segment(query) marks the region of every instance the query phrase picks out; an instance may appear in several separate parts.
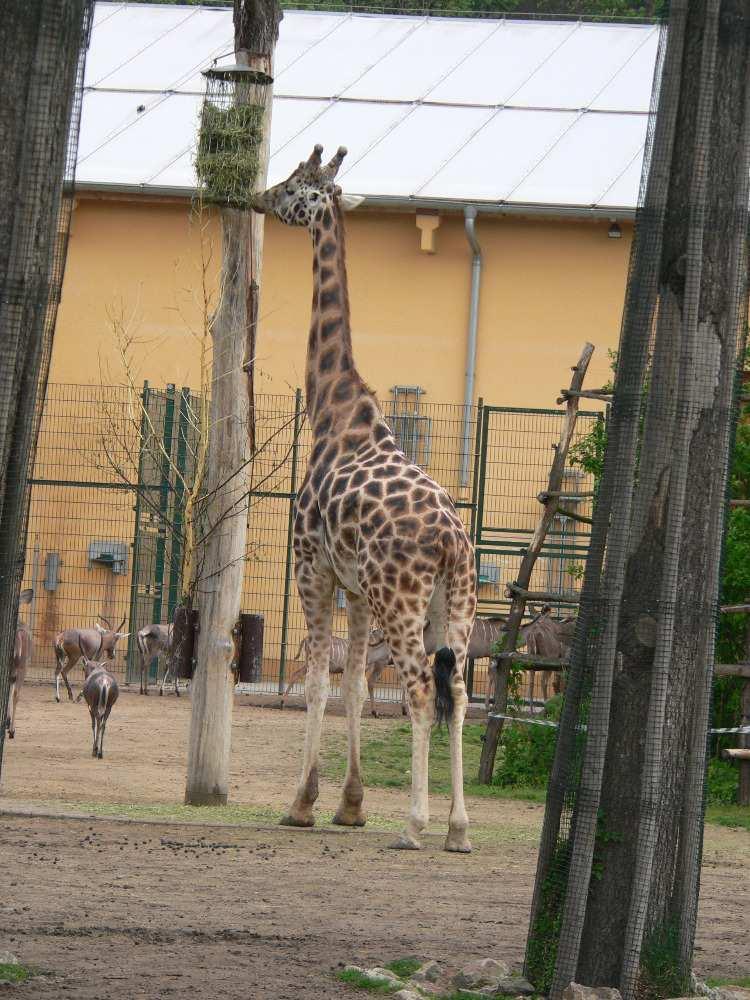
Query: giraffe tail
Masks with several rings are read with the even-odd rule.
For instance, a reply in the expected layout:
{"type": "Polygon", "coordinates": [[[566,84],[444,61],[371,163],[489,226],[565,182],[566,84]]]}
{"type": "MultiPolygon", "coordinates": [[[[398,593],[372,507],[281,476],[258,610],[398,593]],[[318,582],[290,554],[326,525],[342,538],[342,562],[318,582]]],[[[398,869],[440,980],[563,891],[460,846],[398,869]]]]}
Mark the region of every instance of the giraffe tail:
{"type": "Polygon", "coordinates": [[[438,725],[448,722],[453,713],[454,705],[453,691],[451,684],[452,675],[456,667],[456,657],[453,651],[448,647],[443,647],[436,652],[434,661],[435,697],[435,720],[438,725]]]}

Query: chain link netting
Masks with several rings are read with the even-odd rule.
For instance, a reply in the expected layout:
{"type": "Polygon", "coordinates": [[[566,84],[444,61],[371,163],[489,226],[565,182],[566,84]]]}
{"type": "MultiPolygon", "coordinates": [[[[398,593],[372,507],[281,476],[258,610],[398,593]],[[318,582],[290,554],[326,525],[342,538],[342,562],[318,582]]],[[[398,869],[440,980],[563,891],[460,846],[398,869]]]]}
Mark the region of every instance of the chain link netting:
{"type": "MultiPolygon", "coordinates": [[[[0,705],[5,719],[15,642],[19,586],[23,569],[29,498],[27,475],[32,464],[41,415],[66,255],[83,87],[83,71],[93,11],[93,0],[61,0],[57,4],[36,0],[13,0],[4,6],[0,26],[0,49],[3,53],[3,100],[0,105],[0,277],[0,453],[2,460],[0,503],[0,705]]],[[[6,732],[3,725],[0,740],[0,753],[6,732]]]]}

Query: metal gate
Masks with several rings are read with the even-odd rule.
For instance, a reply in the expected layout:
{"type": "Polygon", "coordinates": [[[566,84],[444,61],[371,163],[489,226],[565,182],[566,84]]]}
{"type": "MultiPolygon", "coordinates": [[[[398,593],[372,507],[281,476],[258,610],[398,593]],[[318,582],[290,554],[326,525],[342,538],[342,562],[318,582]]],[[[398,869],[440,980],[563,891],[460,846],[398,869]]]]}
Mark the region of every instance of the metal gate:
{"type": "MultiPolygon", "coordinates": [[[[164,390],[151,388],[146,382],[142,390],[137,475],[135,494],[131,581],[128,624],[131,634],[151,623],[171,622],[181,593],[182,548],[181,541],[186,491],[193,483],[197,436],[194,414],[198,403],[186,386],[178,392],[171,383],[164,390]]],[[[137,642],[128,643],[127,664],[127,679],[130,683],[138,677],[137,642]]],[[[155,677],[156,661],[151,666],[151,677],[155,677]]]]}
{"type": "MultiPolygon", "coordinates": [[[[474,470],[475,511],[472,523],[472,533],[477,555],[479,614],[510,605],[505,594],[505,583],[514,580],[518,566],[539,519],[541,508],[536,496],[546,488],[550,468],[562,426],[563,410],[519,408],[480,405],[481,413],[477,423],[477,457],[474,470]]],[[[588,525],[558,514],[548,535],[535,571],[532,589],[554,592],[576,591],[589,543],[588,525]]],[[[571,462],[564,472],[564,485],[574,495],[592,488],[591,476],[571,462]]],[[[580,410],[573,445],[589,433],[603,413],[580,410]]],[[[569,500],[565,507],[586,515],[586,503],[569,500]]]]}

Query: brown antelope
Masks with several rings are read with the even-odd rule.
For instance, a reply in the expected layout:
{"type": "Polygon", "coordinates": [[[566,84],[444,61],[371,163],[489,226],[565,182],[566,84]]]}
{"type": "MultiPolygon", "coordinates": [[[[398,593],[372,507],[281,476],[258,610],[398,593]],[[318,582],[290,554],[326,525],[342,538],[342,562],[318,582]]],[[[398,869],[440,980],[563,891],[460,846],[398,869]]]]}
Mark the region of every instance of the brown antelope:
{"type": "MultiPolygon", "coordinates": [[[[390,651],[387,645],[383,631],[379,627],[371,630],[369,635],[366,662],[366,675],[369,689],[370,683],[370,671],[378,670],[378,674],[390,660],[390,651]]],[[[346,664],[349,646],[348,640],[332,635],[329,668],[330,675],[342,675],[346,664]]],[[[305,677],[308,666],[308,658],[309,638],[306,634],[302,640],[293,661],[302,660],[301,664],[291,675],[289,681],[281,699],[280,707],[283,708],[285,700],[294,684],[299,682],[305,677]]]]}
{"type": "Polygon", "coordinates": [[[76,700],[78,702],[83,698],[87,703],[91,717],[93,736],[92,756],[103,759],[103,741],[106,724],[112,709],[119,695],[119,689],[116,678],[106,669],[104,662],[96,662],[87,658],[81,644],[79,656],[83,661],[85,677],[84,685],[76,700]]]}
{"type": "MultiPolygon", "coordinates": [[[[166,682],[171,672],[172,625],[150,624],[139,630],[136,634],[140,663],[140,694],[148,696],[148,667],[155,656],[161,653],[166,653],[166,662],[164,674],[159,690],[159,696],[163,695],[166,682]]],[[[174,678],[175,694],[179,697],[178,677],[175,673],[174,678]]]]}
{"type": "Polygon", "coordinates": [[[19,611],[10,674],[10,686],[6,724],[9,739],[13,739],[15,735],[15,711],[21,688],[24,682],[26,671],[31,659],[32,651],[32,637],[29,629],[21,617],[20,606],[29,604],[33,597],[33,590],[29,588],[22,591],[19,597],[19,611]]]}
{"type": "MultiPolygon", "coordinates": [[[[475,619],[470,635],[467,658],[480,659],[491,656],[495,645],[502,636],[505,628],[506,620],[505,616],[493,616],[487,618],[475,619]]],[[[367,679],[372,717],[377,717],[374,698],[374,686],[385,667],[389,665],[389,661],[379,661],[368,674],[367,679]]],[[[434,628],[428,619],[425,624],[424,635],[424,643],[425,651],[428,656],[435,652],[437,647],[438,637],[434,628]]],[[[405,704],[402,691],[402,713],[406,714],[405,704]]]]}
{"type": "Polygon", "coordinates": [[[69,672],[81,659],[98,660],[103,657],[111,661],[115,659],[115,648],[118,641],[128,637],[130,633],[124,633],[120,631],[125,621],[124,617],[117,630],[112,629],[110,622],[102,616],[98,616],[107,624],[106,630],[96,621],[94,629],[67,629],[57,635],[54,644],[56,663],[55,671],[56,701],[60,703],[60,677],[64,681],[69,699],[73,701],[73,692],[67,676],[69,672]]]}
{"type": "MultiPolygon", "coordinates": [[[[554,619],[550,617],[551,607],[545,606],[542,613],[535,622],[535,626],[526,637],[526,644],[529,654],[543,658],[568,659],[575,632],[576,618],[554,619]]],[[[541,679],[542,698],[545,703],[548,699],[550,681],[555,695],[562,691],[562,677],[560,672],[543,671],[541,679]]],[[[528,698],[530,709],[533,704],[534,676],[532,671],[530,677],[528,698]]]]}

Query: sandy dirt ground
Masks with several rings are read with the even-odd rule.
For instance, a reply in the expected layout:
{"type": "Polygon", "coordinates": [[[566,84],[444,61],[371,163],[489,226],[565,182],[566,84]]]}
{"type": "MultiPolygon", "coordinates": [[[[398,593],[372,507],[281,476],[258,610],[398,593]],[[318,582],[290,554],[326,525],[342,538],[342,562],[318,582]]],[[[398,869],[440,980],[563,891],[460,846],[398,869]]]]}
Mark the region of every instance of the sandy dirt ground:
{"type": "MultiPolygon", "coordinates": [[[[446,854],[440,849],[449,805],[444,797],[432,797],[433,820],[422,853],[391,852],[388,827],[403,816],[408,800],[404,791],[370,790],[366,799],[376,829],[294,831],[270,825],[230,827],[40,815],[73,810],[73,803],[181,803],[190,701],[123,694],[112,716],[103,761],[91,759],[88,716],[84,705],[54,704],[51,688],[28,686],[19,705],[16,740],[8,744],[0,794],[0,945],[49,974],[13,991],[26,997],[125,1000],[192,997],[209,1000],[320,1000],[358,995],[333,977],[339,963],[377,964],[404,956],[433,957],[455,964],[488,954],[518,965],[522,958],[542,808],[528,803],[474,799],[468,804],[475,827],[475,852],[467,857],[446,854]]],[[[712,826],[707,831],[696,964],[699,974],[732,976],[750,973],[746,902],[750,888],[750,835],[712,826]]],[[[240,698],[235,705],[231,794],[233,802],[278,811],[287,806],[299,766],[304,718],[299,711],[257,707],[240,698]]],[[[338,790],[326,782],[321,793],[321,810],[335,809],[338,790]]],[[[326,730],[343,734],[344,721],[334,706],[326,730]]],[[[371,720],[365,727],[386,727],[390,722],[371,720]]]]}

